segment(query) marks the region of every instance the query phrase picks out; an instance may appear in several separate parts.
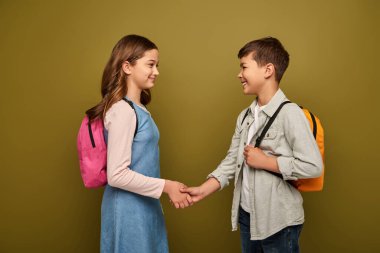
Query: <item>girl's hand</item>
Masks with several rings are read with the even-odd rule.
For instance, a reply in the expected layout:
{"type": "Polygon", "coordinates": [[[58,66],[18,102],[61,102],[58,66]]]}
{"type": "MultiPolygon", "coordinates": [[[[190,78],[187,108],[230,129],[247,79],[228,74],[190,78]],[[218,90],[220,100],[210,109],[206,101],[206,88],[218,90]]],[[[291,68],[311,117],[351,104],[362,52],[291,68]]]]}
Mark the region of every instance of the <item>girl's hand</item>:
{"type": "Polygon", "coordinates": [[[183,208],[187,207],[192,204],[192,200],[189,194],[180,192],[180,189],[186,187],[184,184],[174,181],[169,180],[165,180],[164,192],[168,194],[169,197],[171,202],[177,209],[179,208],[183,208]]]}

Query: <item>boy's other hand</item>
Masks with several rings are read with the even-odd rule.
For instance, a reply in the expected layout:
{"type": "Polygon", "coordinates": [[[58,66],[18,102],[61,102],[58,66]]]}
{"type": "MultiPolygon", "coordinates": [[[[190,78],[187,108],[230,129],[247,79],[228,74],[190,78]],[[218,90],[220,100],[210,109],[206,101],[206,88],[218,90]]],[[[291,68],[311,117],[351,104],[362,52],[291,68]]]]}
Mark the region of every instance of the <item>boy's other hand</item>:
{"type": "Polygon", "coordinates": [[[244,153],[245,160],[248,166],[252,168],[259,169],[263,169],[272,172],[277,173],[281,173],[278,166],[276,157],[269,156],[264,153],[260,148],[256,148],[252,146],[249,145],[244,148],[244,153]]]}
{"type": "Polygon", "coordinates": [[[243,153],[247,164],[251,167],[257,169],[261,168],[265,168],[267,166],[265,166],[267,162],[268,157],[260,148],[256,148],[250,145],[247,145],[244,149],[244,153],[243,153]]]}

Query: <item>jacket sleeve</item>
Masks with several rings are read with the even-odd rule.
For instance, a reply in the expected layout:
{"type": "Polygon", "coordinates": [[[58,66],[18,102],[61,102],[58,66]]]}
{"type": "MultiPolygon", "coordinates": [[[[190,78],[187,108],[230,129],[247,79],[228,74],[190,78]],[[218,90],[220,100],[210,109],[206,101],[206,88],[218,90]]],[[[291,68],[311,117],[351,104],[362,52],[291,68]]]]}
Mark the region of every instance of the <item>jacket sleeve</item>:
{"type": "Polygon", "coordinates": [[[303,178],[314,178],[321,175],[323,167],[323,161],[318,147],[311,130],[310,125],[303,112],[296,104],[290,104],[284,108],[283,120],[284,134],[286,139],[292,150],[293,156],[279,156],[277,159],[279,169],[283,176],[284,180],[295,180],[303,178]]]}
{"type": "Polygon", "coordinates": [[[218,180],[221,186],[220,190],[229,185],[229,180],[234,178],[237,164],[237,160],[240,142],[241,136],[241,129],[242,131],[241,121],[245,112],[245,109],[239,116],[237,120],[235,129],[229,149],[225,158],[221,162],[215,170],[206,177],[208,178],[213,177],[218,180]]]}

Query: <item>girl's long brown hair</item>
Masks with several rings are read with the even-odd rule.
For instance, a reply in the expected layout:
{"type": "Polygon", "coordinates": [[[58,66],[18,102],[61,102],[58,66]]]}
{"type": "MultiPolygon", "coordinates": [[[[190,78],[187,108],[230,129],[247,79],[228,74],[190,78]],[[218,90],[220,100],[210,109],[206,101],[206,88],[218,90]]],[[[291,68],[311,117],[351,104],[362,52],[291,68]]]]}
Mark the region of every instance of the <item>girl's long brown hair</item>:
{"type": "MultiPolygon", "coordinates": [[[[147,38],[137,35],[127,35],[120,39],[113,49],[110,58],[105,67],[102,78],[101,88],[102,100],[95,106],[87,110],[86,113],[90,122],[98,118],[103,120],[108,109],[115,103],[122,99],[127,93],[127,76],[122,69],[122,65],[126,60],[132,65],[134,65],[138,59],[142,57],[147,50],[158,49],[156,45],[147,38]]],[[[141,91],[141,103],[146,106],[151,100],[151,94],[149,89],[141,91]]]]}

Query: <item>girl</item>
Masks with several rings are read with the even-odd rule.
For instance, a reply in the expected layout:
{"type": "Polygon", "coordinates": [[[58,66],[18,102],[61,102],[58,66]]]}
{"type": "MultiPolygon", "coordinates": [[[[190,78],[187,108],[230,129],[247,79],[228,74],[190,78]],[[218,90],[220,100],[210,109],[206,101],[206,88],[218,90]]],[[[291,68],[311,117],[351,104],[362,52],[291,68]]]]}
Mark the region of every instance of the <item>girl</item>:
{"type": "Polygon", "coordinates": [[[105,188],[101,210],[101,253],[123,253],[127,252],[134,253],[164,253],[168,251],[167,235],[161,205],[158,200],[163,192],[167,193],[172,203],[178,208],[183,208],[191,204],[191,197],[178,191],[183,186],[181,183],[168,180],[160,179],[159,154],[158,142],[159,138],[159,132],[149,112],[145,107],[151,100],[150,88],[152,88],[158,75],[158,49],[156,45],[146,38],[136,35],[129,35],[122,38],[114,47],[110,58],[104,70],[101,89],[103,99],[100,103],[86,112],[90,120],[100,117],[103,119],[107,146],[107,175],[108,183],[105,188]],[[130,102],[130,106],[123,98],[130,102]]]}

